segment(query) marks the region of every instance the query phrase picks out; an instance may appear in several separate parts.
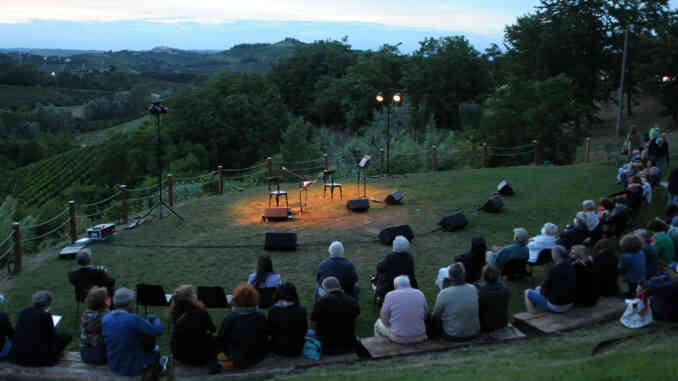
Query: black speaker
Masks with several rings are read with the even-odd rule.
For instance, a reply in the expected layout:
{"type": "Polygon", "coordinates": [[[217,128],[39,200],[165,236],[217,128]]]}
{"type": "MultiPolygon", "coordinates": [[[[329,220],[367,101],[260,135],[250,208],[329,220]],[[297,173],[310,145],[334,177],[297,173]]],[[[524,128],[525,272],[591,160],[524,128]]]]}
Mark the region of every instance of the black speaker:
{"type": "Polygon", "coordinates": [[[398,192],[394,192],[394,193],[388,195],[384,200],[386,204],[393,205],[401,204],[404,197],[403,193],[398,192]]]}
{"type": "Polygon", "coordinates": [[[515,194],[513,189],[507,181],[508,180],[503,180],[498,184],[497,189],[497,193],[501,195],[507,196],[511,196],[515,194]]]}
{"type": "Polygon", "coordinates": [[[496,195],[494,195],[481,207],[478,209],[491,213],[496,213],[500,212],[504,205],[502,200],[500,196],[496,195]]]}
{"type": "Polygon", "coordinates": [[[409,225],[401,225],[387,228],[382,230],[379,234],[379,238],[382,243],[386,245],[391,245],[396,236],[401,235],[408,239],[410,242],[415,238],[413,231],[409,225]]]}
{"type": "Polygon", "coordinates": [[[467,225],[468,225],[468,221],[465,216],[461,211],[452,215],[445,217],[440,220],[439,224],[443,231],[449,232],[453,232],[462,229],[467,225]]]}
{"type": "Polygon", "coordinates": [[[295,251],[297,246],[297,233],[281,233],[267,232],[265,236],[265,250],[291,251],[295,251]]]}
{"type": "Polygon", "coordinates": [[[369,200],[367,199],[356,199],[352,200],[347,201],[347,208],[355,212],[363,212],[368,210],[369,208],[369,200]]]}

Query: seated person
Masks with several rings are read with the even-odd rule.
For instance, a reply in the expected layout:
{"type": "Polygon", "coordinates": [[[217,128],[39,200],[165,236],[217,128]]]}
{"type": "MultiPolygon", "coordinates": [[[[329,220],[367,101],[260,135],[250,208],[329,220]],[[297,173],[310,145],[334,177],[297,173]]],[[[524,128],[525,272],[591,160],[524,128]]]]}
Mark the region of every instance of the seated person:
{"type": "Polygon", "coordinates": [[[656,218],[649,221],[647,228],[653,235],[654,242],[652,244],[656,251],[658,259],[664,266],[669,266],[674,260],[675,252],[675,248],[673,244],[673,240],[666,234],[668,227],[662,220],[656,218]]]}
{"type": "Polygon", "coordinates": [[[356,340],[355,332],[356,320],[360,313],[360,308],[355,299],[345,294],[337,278],[332,276],[324,278],[322,285],[325,295],[317,300],[314,306],[310,319],[317,338],[322,342],[322,354],[335,355],[354,351],[356,340]]]}
{"type": "Polygon", "coordinates": [[[648,169],[647,181],[651,186],[653,188],[660,185],[660,170],[657,166],[653,166],[648,169]]]}
{"type": "Polygon", "coordinates": [[[554,264],[548,271],[545,279],[541,286],[534,289],[529,289],[525,290],[525,303],[527,312],[533,314],[537,312],[537,309],[559,313],[563,313],[569,311],[574,305],[577,290],[576,285],[576,273],[574,268],[569,262],[569,258],[567,250],[563,246],[557,245],[552,250],[552,255],[554,264]]]}
{"type": "MultiPolygon", "coordinates": [[[[671,224],[668,229],[667,233],[673,242],[674,246],[674,259],[669,265],[673,270],[678,271],[678,215],[671,218],[671,224]]],[[[672,204],[670,205],[678,208],[678,205],[672,204]]]]}
{"type": "Polygon", "coordinates": [[[599,273],[591,257],[588,255],[586,246],[581,245],[576,245],[571,249],[570,256],[576,275],[576,289],[575,304],[579,306],[590,307],[596,304],[600,295],[600,290],[599,273]]]}
{"type": "Polygon", "coordinates": [[[599,199],[599,206],[597,210],[597,216],[599,220],[599,221],[603,221],[606,216],[610,213],[611,213],[614,207],[614,203],[608,198],[604,197],[599,199]]]}
{"type": "Polygon", "coordinates": [[[275,303],[268,313],[268,323],[271,339],[271,351],[279,355],[292,357],[301,355],[305,341],[305,336],[308,330],[307,313],[304,307],[300,305],[299,299],[295,285],[289,282],[286,282],[278,288],[275,298],[275,303]]]}
{"type": "MultiPolygon", "coordinates": [[[[455,257],[455,262],[463,263],[465,268],[470,269],[466,274],[466,283],[474,283],[480,279],[480,273],[485,263],[485,259],[487,248],[485,239],[481,237],[472,238],[470,251],[464,254],[459,255],[455,257]]],[[[438,275],[435,283],[441,290],[443,287],[443,280],[449,277],[449,266],[439,269],[438,275]]]]}
{"type": "Polygon", "coordinates": [[[33,305],[22,309],[17,320],[15,336],[12,343],[13,347],[14,360],[17,364],[27,366],[50,366],[55,364],[59,359],[63,351],[72,339],[71,333],[56,331],[51,314],[48,311],[53,302],[53,295],[48,291],[38,291],[33,296],[33,305]]]}
{"type": "Polygon", "coordinates": [[[641,172],[640,178],[641,182],[642,196],[643,200],[648,204],[652,203],[652,199],[653,191],[652,186],[649,181],[647,173],[643,172],[641,172]]]}
{"type": "Polygon", "coordinates": [[[161,365],[167,362],[167,357],[161,357],[154,339],[162,334],[162,325],[159,319],[153,314],[149,314],[146,320],[133,313],[135,302],[135,292],[127,288],[119,288],[115,293],[113,298],[114,310],[104,316],[102,320],[102,332],[106,348],[109,368],[114,374],[124,376],[138,376],[142,374],[157,374],[161,365]]]}
{"type": "Polygon", "coordinates": [[[558,228],[554,223],[545,223],[541,230],[541,234],[529,239],[527,246],[529,251],[529,257],[528,262],[535,263],[537,262],[540,252],[544,250],[551,250],[556,244],[558,228]]]}
{"type": "Polygon", "coordinates": [[[249,368],[263,359],[268,351],[268,325],[265,317],[257,308],[259,296],[257,291],[251,285],[245,284],[237,287],[234,292],[232,300],[233,310],[223,321],[218,334],[217,340],[223,353],[232,359],[234,368],[239,369],[249,368]]]}
{"type": "Polygon", "coordinates": [[[653,318],[658,321],[678,322],[678,280],[672,278],[667,274],[662,274],[648,280],[643,284],[646,294],[649,298],[653,314],[653,318]]]}
{"type": "Polygon", "coordinates": [[[354,265],[344,257],[344,248],[342,243],[338,241],[333,241],[330,245],[328,249],[330,257],[321,262],[317,269],[316,282],[316,297],[322,296],[322,281],[328,276],[333,276],[340,280],[342,288],[347,295],[352,296],[356,299],[359,299],[360,289],[358,281],[358,276],[354,265]]]}
{"type": "Polygon", "coordinates": [[[593,255],[593,262],[598,271],[598,281],[600,292],[600,296],[610,297],[619,295],[618,282],[617,284],[618,274],[618,260],[615,254],[616,242],[610,239],[602,239],[595,244],[592,251],[593,255]]]}
{"type": "Polygon", "coordinates": [[[74,286],[77,300],[83,302],[90,288],[95,286],[106,287],[109,295],[113,295],[115,281],[111,276],[109,270],[104,266],[95,267],[91,265],[91,250],[86,248],[77,253],[76,258],[79,268],[69,272],[68,276],[70,283],[74,286]]]}
{"type": "Polygon", "coordinates": [[[611,212],[602,219],[601,225],[602,232],[605,237],[614,236],[619,236],[625,229],[631,217],[631,211],[626,204],[627,200],[625,196],[621,195],[615,198],[615,205],[611,212]]]}
{"type": "Polygon", "coordinates": [[[582,207],[583,211],[586,221],[587,228],[590,233],[595,231],[598,226],[599,222],[596,212],[595,208],[595,204],[593,200],[586,200],[582,202],[582,207]]]}
{"type": "Polygon", "coordinates": [[[651,243],[651,237],[649,232],[645,229],[636,229],[632,233],[642,240],[643,245],[641,250],[645,256],[646,262],[646,275],[647,279],[655,276],[659,274],[659,265],[657,251],[651,243]]]}
{"type": "Polygon", "coordinates": [[[501,273],[497,267],[491,264],[484,267],[482,276],[484,283],[478,290],[479,294],[479,321],[482,332],[489,332],[501,329],[507,326],[510,320],[509,309],[510,293],[509,289],[500,282],[501,273]]]}
{"type": "Polygon", "coordinates": [[[619,265],[619,272],[624,278],[628,285],[627,297],[634,297],[637,285],[638,284],[646,279],[646,261],[645,256],[642,251],[643,244],[640,238],[632,234],[627,234],[620,240],[620,246],[624,254],[619,265]]]}
{"type": "Polygon", "coordinates": [[[628,202],[628,206],[631,208],[632,212],[637,212],[642,205],[643,197],[642,182],[639,176],[632,176],[629,184],[626,188],[625,192],[627,197],[628,202]]]}
{"type": "Polygon", "coordinates": [[[388,254],[377,266],[377,276],[376,295],[381,301],[386,294],[393,289],[393,279],[399,275],[406,275],[409,277],[412,287],[418,288],[418,284],[415,275],[414,259],[408,252],[409,246],[409,242],[404,236],[400,235],[394,238],[392,249],[392,253],[388,254]]]}
{"type": "Polygon", "coordinates": [[[450,286],[443,289],[438,293],[432,315],[434,330],[433,338],[440,332],[445,340],[452,341],[462,341],[469,340],[479,335],[480,331],[478,293],[476,287],[465,282],[465,270],[462,263],[455,263],[451,266],[449,280],[450,286]]]}
{"type": "Polygon", "coordinates": [[[525,260],[526,262],[529,258],[529,250],[526,245],[528,241],[528,233],[523,227],[518,227],[513,230],[514,234],[514,243],[507,246],[501,249],[493,251],[488,251],[486,255],[486,263],[495,265],[501,271],[506,263],[513,259],[525,260]]]}
{"type": "Polygon", "coordinates": [[[81,358],[84,363],[99,365],[107,364],[106,349],[102,333],[102,318],[110,312],[110,308],[111,300],[105,287],[93,287],[88,293],[85,299],[86,309],[83,314],[81,320],[80,349],[81,358]]]}
{"type": "Polygon", "coordinates": [[[575,217],[573,225],[567,225],[563,231],[561,232],[557,241],[557,245],[563,246],[566,250],[570,250],[572,246],[583,243],[589,236],[589,232],[586,223],[586,217],[583,212],[578,212],[575,217]]]}
{"type": "Polygon", "coordinates": [[[428,307],[424,293],[417,289],[411,288],[409,278],[405,275],[399,275],[394,280],[394,290],[387,293],[378,318],[374,326],[374,335],[384,337],[396,343],[405,344],[421,342],[427,340],[426,329],[426,320],[428,312],[428,307]]]}
{"type": "Polygon", "coordinates": [[[208,374],[216,374],[221,372],[222,366],[217,360],[217,347],[214,335],[216,328],[209,314],[201,301],[197,299],[193,286],[189,285],[181,285],[174,291],[169,308],[169,318],[172,329],[171,346],[174,359],[184,364],[195,366],[208,365],[208,374]]]}
{"type": "Polygon", "coordinates": [[[15,332],[11,324],[8,314],[4,312],[0,312],[0,360],[4,359],[8,357],[12,348],[12,344],[14,337],[15,332]]]}
{"type": "Polygon", "coordinates": [[[256,289],[269,288],[274,288],[279,287],[282,283],[280,275],[273,271],[273,265],[270,256],[259,256],[257,263],[257,268],[255,272],[250,274],[248,278],[248,284],[249,284],[256,289]]]}

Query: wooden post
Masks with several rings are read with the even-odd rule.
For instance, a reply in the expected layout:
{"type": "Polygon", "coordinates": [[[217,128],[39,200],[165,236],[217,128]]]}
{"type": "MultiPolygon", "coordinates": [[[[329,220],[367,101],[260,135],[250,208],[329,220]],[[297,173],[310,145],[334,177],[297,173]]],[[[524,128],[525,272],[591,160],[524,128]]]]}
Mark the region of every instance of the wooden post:
{"type": "Polygon", "coordinates": [[[328,157],[327,153],[325,153],[323,154],[324,166],[324,170],[328,170],[328,157]]]}
{"type": "Polygon", "coordinates": [[[267,177],[272,177],[272,158],[269,156],[267,159],[267,177]]]}
{"type": "Polygon", "coordinates": [[[382,147],[380,150],[380,175],[383,176],[384,172],[384,150],[382,147]]]}
{"type": "Polygon", "coordinates": [[[21,244],[20,223],[18,222],[13,222],[12,224],[14,243],[14,248],[15,266],[14,273],[18,273],[23,270],[22,261],[22,248],[21,244]]]}
{"type": "Polygon", "coordinates": [[[224,185],[224,175],[223,166],[221,165],[218,166],[219,183],[218,190],[218,194],[223,195],[224,185]]]}
{"type": "Polygon", "coordinates": [[[74,243],[77,239],[77,234],[76,229],[77,231],[76,220],[76,206],[75,201],[72,200],[68,202],[69,207],[70,219],[70,229],[71,243],[74,243]]]}
{"type": "Polygon", "coordinates": [[[591,138],[589,137],[586,138],[585,156],[585,160],[587,163],[590,162],[591,143],[591,138]]]}
{"type": "Polygon", "coordinates": [[[538,157],[537,155],[538,141],[536,140],[533,141],[534,147],[534,165],[537,166],[538,166],[538,157]]]}
{"type": "Polygon", "coordinates": [[[120,186],[121,192],[121,216],[124,224],[127,225],[128,223],[128,215],[127,198],[127,194],[126,185],[122,185],[120,186]]]}
{"type": "Polygon", "coordinates": [[[173,177],[171,173],[168,173],[167,176],[168,189],[168,193],[169,203],[170,207],[174,207],[174,202],[173,183],[173,177]]]}
{"type": "Polygon", "coordinates": [[[482,165],[484,167],[482,168],[487,167],[487,143],[485,142],[483,142],[483,150],[482,165]]]}
{"type": "Polygon", "coordinates": [[[437,147],[434,145],[433,145],[431,150],[432,158],[432,171],[437,171],[437,147]]]}

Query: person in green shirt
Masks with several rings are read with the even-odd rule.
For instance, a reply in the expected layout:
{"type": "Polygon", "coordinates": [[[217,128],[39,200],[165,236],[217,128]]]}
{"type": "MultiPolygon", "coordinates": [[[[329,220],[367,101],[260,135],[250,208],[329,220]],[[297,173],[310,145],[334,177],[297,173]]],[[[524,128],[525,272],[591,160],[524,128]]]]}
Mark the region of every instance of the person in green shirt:
{"type": "Polygon", "coordinates": [[[658,260],[662,263],[667,266],[674,261],[674,254],[675,256],[673,240],[666,234],[667,226],[663,221],[657,218],[655,218],[648,223],[648,230],[653,232],[654,241],[652,244],[657,252],[658,260]]]}

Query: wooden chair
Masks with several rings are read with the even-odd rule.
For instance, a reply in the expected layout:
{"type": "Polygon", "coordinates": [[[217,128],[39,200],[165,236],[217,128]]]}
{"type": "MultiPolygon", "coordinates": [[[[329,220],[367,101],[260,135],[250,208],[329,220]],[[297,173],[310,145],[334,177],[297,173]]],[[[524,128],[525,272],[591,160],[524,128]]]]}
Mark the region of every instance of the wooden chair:
{"type": "Polygon", "coordinates": [[[335,188],[338,188],[340,193],[340,200],[343,199],[343,193],[342,184],[334,182],[334,176],[335,170],[323,170],[323,184],[324,182],[323,191],[323,198],[325,199],[327,190],[329,187],[330,191],[331,198],[333,201],[333,193],[335,188]]]}
{"type": "Polygon", "coordinates": [[[287,191],[280,189],[280,176],[276,176],[267,178],[268,184],[268,206],[271,207],[271,199],[275,196],[276,203],[276,207],[280,206],[279,205],[279,201],[280,197],[284,197],[286,202],[286,207],[289,208],[288,197],[287,191]],[[275,189],[272,188],[272,185],[275,185],[275,189]]]}

